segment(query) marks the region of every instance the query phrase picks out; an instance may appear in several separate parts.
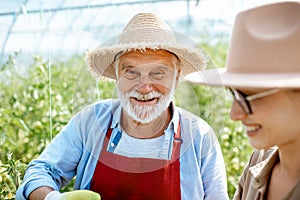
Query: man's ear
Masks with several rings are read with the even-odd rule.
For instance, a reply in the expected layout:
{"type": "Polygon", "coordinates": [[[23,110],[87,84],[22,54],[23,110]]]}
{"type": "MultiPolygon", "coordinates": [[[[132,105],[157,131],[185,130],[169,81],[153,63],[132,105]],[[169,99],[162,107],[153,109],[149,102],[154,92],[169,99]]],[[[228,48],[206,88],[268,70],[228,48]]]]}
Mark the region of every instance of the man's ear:
{"type": "Polygon", "coordinates": [[[178,66],[177,72],[176,81],[176,88],[177,86],[180,78],[181,72],[181,64],[179,68],[178,66]]]}

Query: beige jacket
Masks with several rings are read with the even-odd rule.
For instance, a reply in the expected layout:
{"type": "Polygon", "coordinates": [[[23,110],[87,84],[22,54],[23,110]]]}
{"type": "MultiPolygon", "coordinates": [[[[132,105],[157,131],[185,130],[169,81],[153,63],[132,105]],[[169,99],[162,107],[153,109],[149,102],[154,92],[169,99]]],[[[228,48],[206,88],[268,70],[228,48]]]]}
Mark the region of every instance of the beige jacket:
{"type": "MultiPolygon", "coordinates": [[[[265,194],[267,191],[268,185],[268,181],[270,177],[272,170],[274,166],[279,160],[279,156],[277,148],[273,148],[266,150],[255,150],[252,154],[250,158],[249,162],[245,169],[239,182],[238,187],[236,191],[233,200],[265,200],[265,194]]],[[[285,200],[300,200],[300,181],[284,199],[285,200]]]]}

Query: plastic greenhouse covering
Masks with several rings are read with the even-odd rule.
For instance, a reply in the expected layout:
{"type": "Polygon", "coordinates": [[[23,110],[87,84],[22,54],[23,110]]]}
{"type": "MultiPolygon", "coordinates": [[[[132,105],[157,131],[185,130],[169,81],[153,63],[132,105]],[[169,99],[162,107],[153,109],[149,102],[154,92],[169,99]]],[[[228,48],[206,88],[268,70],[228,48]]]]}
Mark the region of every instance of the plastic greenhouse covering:
{"type": "Polygon", "coordinates": [[[229,9],[225,12],[222,12],[222,6],[229,2],[218,0],[184,0],[180,1],[164,0],[128,0],[130,1],[118,0],[111,1],[105,0],[10,0],[8,1],[0,0],[0,35],[1,63],[3,63],[8,55],[16,51],[28,52],[32,54],[37,53],[53,57],[61,57],[84,53],[88,49],[92,49],[114,36],[120,33],[122,29],[132,16],[139,12],[154,12],[162,18],[176,31],[197,39],[201,32],[214,29],[215,33],[220,32],[228,32],[237,5],[233,4],[226,5],[229,9]]]}

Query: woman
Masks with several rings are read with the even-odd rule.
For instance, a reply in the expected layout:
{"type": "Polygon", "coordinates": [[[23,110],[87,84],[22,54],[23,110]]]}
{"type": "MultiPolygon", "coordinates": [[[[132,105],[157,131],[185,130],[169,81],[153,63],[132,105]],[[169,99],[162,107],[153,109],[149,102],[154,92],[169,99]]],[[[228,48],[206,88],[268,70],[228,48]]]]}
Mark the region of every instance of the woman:
{"type": "Polygon", "coordinates": [[[213,69],[191,74],[185,78],[189,81],[199,84],[205,84],[217,86],[223,85],[229,89],[234,98],[230,114],[231,119],[241,121],[244,126],[250,143],[255,149],[240,179],[234,199],[252,200],[265,199],[269,200],[286,199],[300,199],[300,99],[300,2],[280,2],[253,8],[239,13],[236,18],[226,64],[226,69],[213,69]]]}

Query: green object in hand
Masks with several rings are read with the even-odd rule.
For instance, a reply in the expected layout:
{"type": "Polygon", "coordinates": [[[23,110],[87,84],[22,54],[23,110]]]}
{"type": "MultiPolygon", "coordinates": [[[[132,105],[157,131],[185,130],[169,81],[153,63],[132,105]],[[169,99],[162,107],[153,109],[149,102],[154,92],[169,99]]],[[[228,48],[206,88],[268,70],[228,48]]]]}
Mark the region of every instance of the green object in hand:
{"type": "Polygon", "coordinates": [[[101,200],[101,198],[99,194],[89,190],[74,190],[76,191],[67,192],[62,195],[60,199],[61,200],[101,200]]]}

